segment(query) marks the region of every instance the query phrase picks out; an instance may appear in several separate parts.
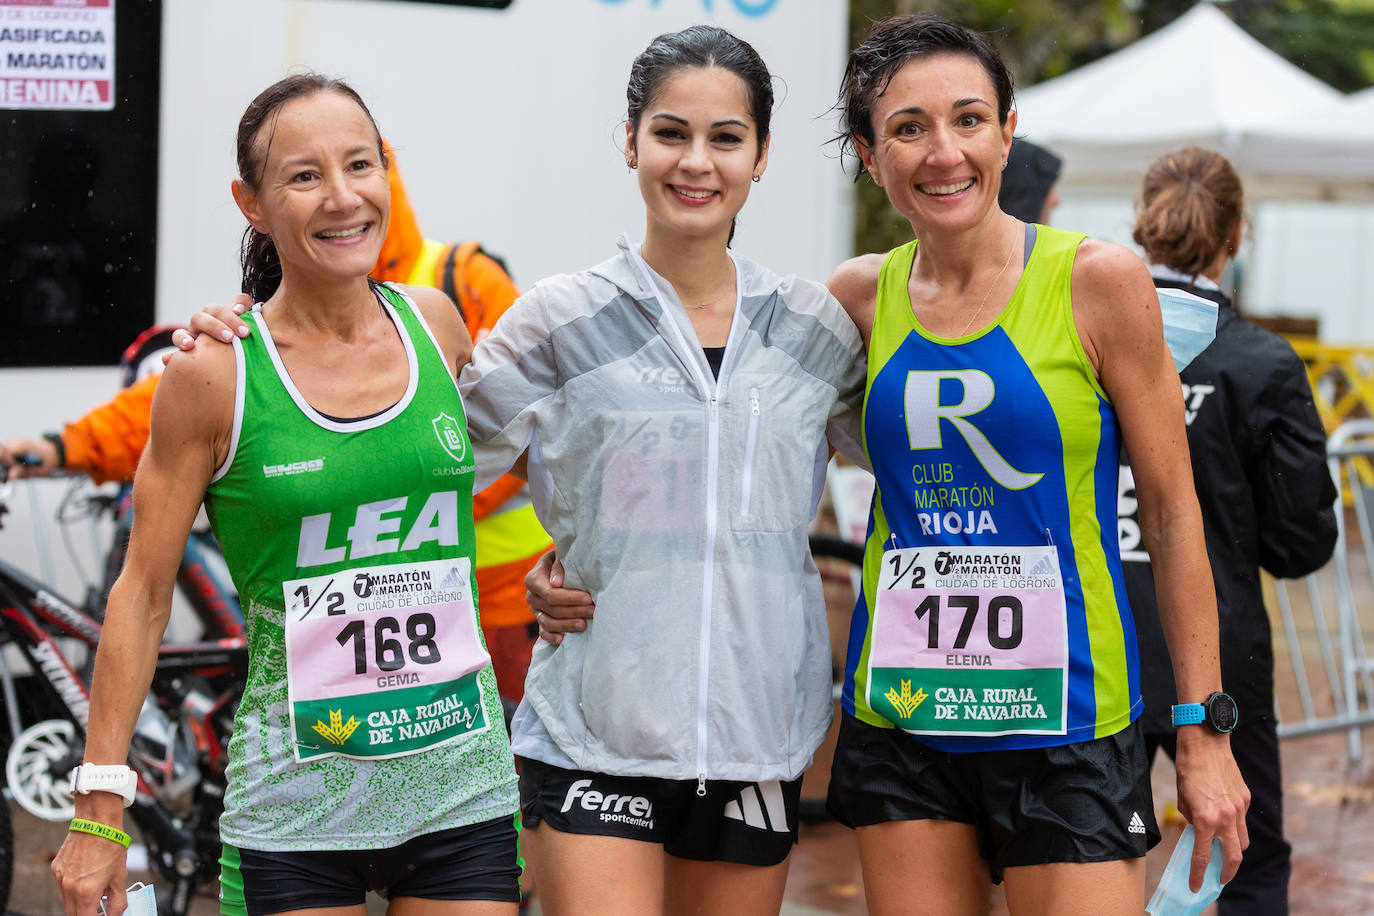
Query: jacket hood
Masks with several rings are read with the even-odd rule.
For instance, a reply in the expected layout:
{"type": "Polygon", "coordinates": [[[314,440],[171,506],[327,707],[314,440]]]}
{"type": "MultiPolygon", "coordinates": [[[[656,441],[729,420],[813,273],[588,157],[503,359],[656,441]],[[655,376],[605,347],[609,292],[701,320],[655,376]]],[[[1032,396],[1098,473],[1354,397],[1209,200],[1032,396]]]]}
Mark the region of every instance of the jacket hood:
{"type": "Polygon", "coordinates": [[[407,282],[422,252],[424,240],[402,178],[394,149],[384,140],[385,147],[390,164],[387,171],[391,199],[388,229],[378,258],[371,275],[380,281],[407,282]]]}
{"type": "Polygon", "coordinates": [[[639,246],[632,241],[627,233],[621,233],[616,242],[617,254],[603,262],[590,268],[587,272],[609,282],[618,289],[636,299],[648,298],[651,294],[645,285],[643,277],[634,264],[639,257],[639,246]]]}
{"type": "MultiPolygon", "coordinates": [[[[655,278],[662,279],[642,258],[640,245],[632,241],[626,232],[617,237],[617,255],[589,269],[587,273],[605,280],[636,300],[657,298],[637,265],[643,263],[655,278]]],[[[739,275],[739,288],[745,297],[766,295],[782,287],[790,287],[792,283],[745,256],[731,253],[739,275]]],[[[669,288],[663,292],[675,301],[675,293],[669,288]]]]}

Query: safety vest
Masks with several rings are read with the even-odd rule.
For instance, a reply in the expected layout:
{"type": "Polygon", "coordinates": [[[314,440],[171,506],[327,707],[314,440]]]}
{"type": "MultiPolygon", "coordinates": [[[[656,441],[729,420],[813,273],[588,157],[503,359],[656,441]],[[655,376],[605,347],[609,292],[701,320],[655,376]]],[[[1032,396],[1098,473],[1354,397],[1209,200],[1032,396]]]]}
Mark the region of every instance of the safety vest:
{"type": "MultiPolygon", "coordinates": [[[[540,555],[552,548],[552,542],[535,515],[527,486],[522,483],[496,509],[477,519],[475,527],[477,556],[475,568],[478,586],[481,621],[484,626],[513,626],[533,622],[533,616],[525,600],[524,576],[540,555]]],[[[476,292],[467,284],[467,269],[472,257],[482,251],[478,241],[447,244],[427,239],[406,283],[441,289],[456,303],[474,341],[486,336],[498,315],[488,317],[482,309],[474,307],[472,298],[476,292]]],[[[483,492],[512,487],[518,479],[507,475],[483,492]]]]}

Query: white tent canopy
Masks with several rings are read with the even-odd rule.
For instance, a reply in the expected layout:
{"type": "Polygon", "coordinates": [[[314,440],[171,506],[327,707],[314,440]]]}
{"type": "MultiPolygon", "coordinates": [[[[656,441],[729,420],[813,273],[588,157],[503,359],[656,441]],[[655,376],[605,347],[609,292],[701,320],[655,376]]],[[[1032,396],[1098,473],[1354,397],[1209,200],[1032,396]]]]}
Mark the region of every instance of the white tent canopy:
{"type": "Polygon", "coordinates": [[[1349,180],[1358,188],[1362,181],[1366,190],[1374,180],[1374,88],[1340,99],[1333,104],[1295,113],[1272,124],[1249,132],[1243,137],[1242,146],[1263,152],[1267,159],[1283,163],[1291,170],[1306,170],[1312,174],[1329,176],[1332,182],[1349,180]]]}
{"type": "Polygon", "coordinates": [[[1242,173],[1249,198],[1374,199],[1374,117],[1359,118],[1350,106],[1374,108],[1374,98],[1346,97],[1258,43],[1212,5],[1202,2],[1176,21],[1112,55],[1017,94],[1018,134],[1052,149],[1064,158],[1063,187],[1134,194],[1149,162],[1162,153],[1187,145],[1207,146],[1226,155],[1242,173]]]}

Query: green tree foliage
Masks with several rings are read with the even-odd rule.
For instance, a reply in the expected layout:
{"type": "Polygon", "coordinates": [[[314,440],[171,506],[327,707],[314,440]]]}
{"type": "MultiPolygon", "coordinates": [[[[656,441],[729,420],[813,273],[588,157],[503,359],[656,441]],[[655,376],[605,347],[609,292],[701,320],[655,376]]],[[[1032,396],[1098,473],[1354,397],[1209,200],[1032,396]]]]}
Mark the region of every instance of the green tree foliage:
{"type": "MultiPolygon", "coordinates": [[[[1193,6],[1193,0],[850,0],[851,46],[861,41],[873,22],[893,13],[931,11],[992,35],[1013,73],[1017,86],[1028,86],[1062,74],[1104,56],[1175,20],[1193,6]]],[[[1374,83],[1374,0],[1231,0],[1218,6],[1252,36],[1316,77],[1346,92],[1355,91],[1374,83]]],[[[857,181],[855,252],[885,251],[910,239],[910,226],[888,206],[884,193],[865,177],[857,181]]]]}

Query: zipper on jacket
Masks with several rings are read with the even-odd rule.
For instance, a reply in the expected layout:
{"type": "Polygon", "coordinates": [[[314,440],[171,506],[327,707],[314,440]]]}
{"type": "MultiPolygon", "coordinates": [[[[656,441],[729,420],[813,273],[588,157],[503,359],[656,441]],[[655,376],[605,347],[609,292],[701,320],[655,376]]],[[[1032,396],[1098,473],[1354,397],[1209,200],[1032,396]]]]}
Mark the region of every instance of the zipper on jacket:
{"type": "Polygon", "coordinates": [[[705,775],[707,771],[708,701],[712,596],[714,588],[716,530],[718,508],[717,504],[719,469],[719,410],[717,392],[711,391],[708,412],[707,497],[705,543],[706,555],[704,567],[699,653],[697,728],[698,751],[697,755],[698,795],[705,796],[705,775]]]}
{"type": "Polygon", "coordinates": [[[752,489],[752,477],[757,441],[757,433],[761,414],[758,388],[751,388],[749,392],[750,406],[750,415],[747,429],[741,489],[740,514],[747,517],[751,515],[752,489]]]}
{"type": "MultiPolygon", "coordinates": [[[[719,400],[720,380],[703,370],[704,361],[697,352],[691,360],[685,360],[701,391],[707,398],[707,479],[701,617],[698,661],[697,752],[698,796],[706,793],[709,681],[712,597],[714,589],[715,561],[719,504],[719,400]]],[[[736,296],[734,313],[721,372],[727,378],[732,345],[744,332],[741,307],[743,282],[738,262],[736,262],[736,296]]],[[[666,309],[666,301],[638,252],[630,249],[628,256],[639,270],[646,287],[666,309]]],[[[689,353],[689,346],[675,319],[669,316],[665,327],[683,355],[689,353]]]]}

